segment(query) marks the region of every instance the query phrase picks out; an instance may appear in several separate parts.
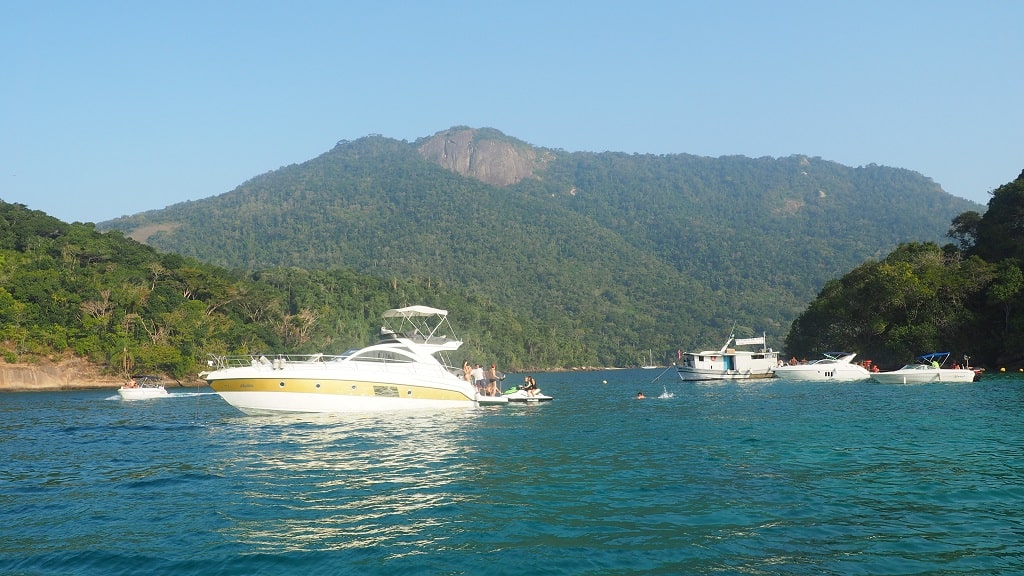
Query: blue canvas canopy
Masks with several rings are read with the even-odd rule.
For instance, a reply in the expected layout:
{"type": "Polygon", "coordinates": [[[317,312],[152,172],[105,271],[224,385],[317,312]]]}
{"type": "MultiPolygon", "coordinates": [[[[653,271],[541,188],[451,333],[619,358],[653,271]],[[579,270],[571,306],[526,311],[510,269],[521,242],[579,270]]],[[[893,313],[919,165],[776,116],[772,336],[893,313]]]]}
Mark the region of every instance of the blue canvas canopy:
{"type": "Polygon", "coordinates": [[[924,354],[918,357],[918,359],[924,361],[925,363],[929,363],[933,361],[937,361],[942,365],[951,354],[948,352],[931,352],[933,353],[924,354]]]}

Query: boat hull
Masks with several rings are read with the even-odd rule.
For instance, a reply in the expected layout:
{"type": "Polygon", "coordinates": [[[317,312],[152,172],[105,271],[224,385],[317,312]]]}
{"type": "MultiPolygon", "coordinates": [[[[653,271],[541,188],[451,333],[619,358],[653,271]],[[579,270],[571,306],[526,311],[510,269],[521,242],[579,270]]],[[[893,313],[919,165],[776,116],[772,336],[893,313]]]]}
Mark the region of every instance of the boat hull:
{"type": "Polygon", "coordinates": [[[470,407],[477,405],[473,392],[441,384],[406,382],[393,378],[381,381],[323,377],[319,378],[305,378],[281,373],[272,378],[246,377],[218,378],[215,373],[207,377],[211,386],[226,402],[246,413],[284,412],[329,413],[364,412],[439,408],[470,407]]]}
{"type": "Polygon", "coordinates": [[[358,413],[471,407],[476,405],[472,400],[438,400],[362,397],[342,395],[297,393],[295,392],[231,392],[219,391],[220,396],[231,405],[248,414],[258,414],[287,412],[296,413],[358,413]]]}
{"type": "Polygon", "coordinates": [[[940,382],[961,383],[973,382],[977,375],[973,370],[965,369],[931,369],[925,370],[913,369],[911,370],[900,370],[889,372],[880,372],[871,374],[871,379],[882,384],[914,384],[940,382]]]}
{"type": "Polygon", "coordinates": [[[775,377],[782,379],[801,381],[826,381],[847,382],[866,381],[871,377],[871,373],[859,366],[854,365],[843,367],[832,366],[826,367],[809,366],[780,366],[775,371],[775,377]]]}
{"type": "Polygon", "coordinates": [[[501,405],[509,403],[509,399],[504,396],[496,396],[478,395],[477,399],[477,403],[481,405],[501,405]]]}
{"type": "Polygon", "coordinates": [[[721,370],[708,370],[696,368],[690,368],[678,367],[677,372],[681,380],[688,381],[740,380],[774,378],[774,371],[770,369],[764,370],[733,371],[721,370]]]}
{"type": "Polygon", "coordinates": [[[121,388],[117,390],[122,399],[127,400],[141,400],[161,398],[170,395],[162,386],[158,388],[121,388]]]}

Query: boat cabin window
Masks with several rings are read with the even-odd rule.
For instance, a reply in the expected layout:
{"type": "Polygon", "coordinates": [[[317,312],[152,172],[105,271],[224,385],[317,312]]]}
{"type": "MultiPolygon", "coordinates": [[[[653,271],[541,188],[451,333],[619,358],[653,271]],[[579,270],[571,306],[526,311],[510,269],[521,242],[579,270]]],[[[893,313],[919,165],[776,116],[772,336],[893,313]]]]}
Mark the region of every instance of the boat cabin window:
{"type": "Polygon", "coordinates": [[[400,362],[404,363],[413,361],[409,357],[387,350],[372,350],[365,353],[355,356],[354,359],[359,361],[374,362],[400,362]]]}

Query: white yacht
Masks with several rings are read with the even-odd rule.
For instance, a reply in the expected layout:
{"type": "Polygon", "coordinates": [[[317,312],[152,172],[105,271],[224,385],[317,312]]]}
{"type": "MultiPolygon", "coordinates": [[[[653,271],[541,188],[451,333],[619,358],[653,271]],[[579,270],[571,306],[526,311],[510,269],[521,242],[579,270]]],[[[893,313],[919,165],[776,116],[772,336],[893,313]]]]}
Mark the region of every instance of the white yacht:
{"type": "Polygon", "coordinates": [[[862,366],[851,362],[857,353],[837,352],[825,352],[822,358],[806,363],[787,364],[778,366],[775,370],[775,377],[792,380],[811,381],[839,381],[848,382],[868,380],[871,376],[870,372],[862,366]]]}
{"type": "Polygon", "coordinates": [[[463,345],[454,336],[447,318],[447,311],[423,306],[386,310],[378,343],[335,356],[321,354],[229,357],[213,357],[210,362],[211,370],[200,375],[225,401],[246,413],[284,412],[357,412],[475,406],[481,397],[473,385],[462,377],[462,372],[445,355],[463,345]]]}

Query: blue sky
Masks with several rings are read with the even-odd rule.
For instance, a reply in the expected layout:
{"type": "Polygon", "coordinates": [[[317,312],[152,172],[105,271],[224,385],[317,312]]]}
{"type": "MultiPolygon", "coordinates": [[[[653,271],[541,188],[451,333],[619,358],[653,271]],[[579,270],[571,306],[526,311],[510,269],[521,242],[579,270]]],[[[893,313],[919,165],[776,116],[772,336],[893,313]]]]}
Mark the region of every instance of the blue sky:
{"type": "Polygon", "coordinates": [[[202,1],[151,2],[0,0],[0,200],[22,203],[67,221],[99,221],[228,192],[252,176],[318,156],[339,141],[375,134],[411,141],[457,125],[493,128],[537,146],[567,150],[782,157],[800,153],[857,167],[871,163],[919,171],[952,194],[986,204],[991,190],[1016,178],[1024,167],[1024,34],[1024,3],[1015,0],[955,1],[557,1],[312,2],[202,1]]]}

